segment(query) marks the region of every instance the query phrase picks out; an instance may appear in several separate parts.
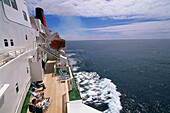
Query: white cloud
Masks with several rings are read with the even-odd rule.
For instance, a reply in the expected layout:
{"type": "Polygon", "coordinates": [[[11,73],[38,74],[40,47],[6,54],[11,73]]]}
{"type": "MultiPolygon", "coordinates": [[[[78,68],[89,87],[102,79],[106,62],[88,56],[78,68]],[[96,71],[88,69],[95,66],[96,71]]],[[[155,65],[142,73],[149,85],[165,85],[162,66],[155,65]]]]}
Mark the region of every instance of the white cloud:
{"type": "Polygon", "coordinates": [[[45,9],[45,13],[47,14],[58,15],[68,15],[75,16],[94,17],[106,17],[118,19],[137,18],[169,18],[170,16],[170,0],[26,0],[27,3],[29,8],[30,13],[33,13],[35,8],[35,7],[39,6],[45,9]]]}
{"type": "Polygon", "coordinates": [[[83,31],[93,31],[103,33],[113,33],[113,34],[110,35],[113,37],[117,36],[115,37],[132,38],[169,38],[170,40],[170,20],[166,20],[168,21],[157,21],[147,22],[135,23],[127,25],[110,26],[101,28],[83,28],[78,30],[83,31]],[[114,35],[114,33],[116,33],[118,34],[116,34],[114,35]]]}

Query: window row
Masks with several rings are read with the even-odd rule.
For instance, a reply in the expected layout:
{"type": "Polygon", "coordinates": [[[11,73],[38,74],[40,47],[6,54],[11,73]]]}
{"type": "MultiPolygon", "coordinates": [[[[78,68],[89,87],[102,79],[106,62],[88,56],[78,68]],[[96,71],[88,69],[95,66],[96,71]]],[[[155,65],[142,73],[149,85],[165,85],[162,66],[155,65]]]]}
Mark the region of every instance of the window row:
{"type": "MultiPolygon", "coordinates": [[[[4,3],[9,6],[11,6],[12,3],[12,7],[17,10],[18,10],[16,2],[16,0],[12,0],[8,1],[10,0],[4,0],[4,3]],[[11,3],[10,5],[10,1],[11,1],[11,3]]],[[[28,21],[26,12],[24,11],[22,11],[24,19],[24,20],[28,21]]]]}
{"type": "Polygon", "coordinates": [[[4,3],[9,6],[13,5],[12,6],[13,8],[17,10],[18,10],[16,2],[16,0],[12,0],[8,1],[10,0],[4,0],[4,3]],[[10,5],[10,1],[11,1],[11,3],[10,5]]]}
{"type": "MultiPolygon", "coordinates": [[[[4,39],[4,43],[5,47],[8,47],[9,46],[8,41],[7,39],[4,39]]],[[[11,46],[14,46],[14,42],[13,39],[10,39],[10,42],[11,46]]],[[[25,40],[28,40],[28,38],[26,34],[25,36],[25,40]]]]}
{"type": "MultiPolygon", "coordinates": [[[[6,39],[4,39],[4,43],[5,47],[8,47],[8,40],[6,39]]],[[[11,46],[14,46],[14,42],[13,39],[10,39],[10,42],[11,46]]]]}

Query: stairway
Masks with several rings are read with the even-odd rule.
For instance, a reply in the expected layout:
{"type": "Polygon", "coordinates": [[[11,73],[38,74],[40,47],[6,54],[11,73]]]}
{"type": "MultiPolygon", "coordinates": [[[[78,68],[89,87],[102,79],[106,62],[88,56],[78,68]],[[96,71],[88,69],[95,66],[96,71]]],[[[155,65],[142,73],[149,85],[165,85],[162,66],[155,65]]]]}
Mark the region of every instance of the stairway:
{"type": "Polygon", "coordinates": [[[44,47],[40,45],[38,47],[42,50],[48,53],[57,58],[61,57],[58,55],[60,55],[58,51],[53,51],[52,49],[44,47]]]}

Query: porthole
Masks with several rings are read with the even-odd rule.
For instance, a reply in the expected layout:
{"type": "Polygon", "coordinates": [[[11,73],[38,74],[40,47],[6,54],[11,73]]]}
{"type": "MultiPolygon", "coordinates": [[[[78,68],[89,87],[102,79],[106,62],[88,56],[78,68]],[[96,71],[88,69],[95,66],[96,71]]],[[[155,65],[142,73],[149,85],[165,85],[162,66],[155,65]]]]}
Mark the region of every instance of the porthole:
{"type": "Polygon", "coordinates": [[[11,46],[15,46],[14,45],[13,39],[10,39],[11,46]]]}
{"type": "Polygon", "coordinates": [[[8,40],[6,39],[4,39],[4,43],[5,47],[8,47],[8,40]]]}
{"type": "Polygon", "coordinates": [[[29,73],[28,66],[27,68],[27,75],[29,73]]]}

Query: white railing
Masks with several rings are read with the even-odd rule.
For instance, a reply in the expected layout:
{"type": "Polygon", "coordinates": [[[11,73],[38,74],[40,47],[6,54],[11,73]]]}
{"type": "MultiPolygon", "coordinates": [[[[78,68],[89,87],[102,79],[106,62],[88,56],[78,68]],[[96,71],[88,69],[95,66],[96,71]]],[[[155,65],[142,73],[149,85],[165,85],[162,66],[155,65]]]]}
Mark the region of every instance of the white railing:
{"type": "Polygon", "coordinates": [[[35,47],[28,47],[26,48],[21,48],[17,49],[2,53],[0,53],[0,66],[4,65],[5,64],[16,57],[22,54],[27,51],[31,50],[35,47]]]}

